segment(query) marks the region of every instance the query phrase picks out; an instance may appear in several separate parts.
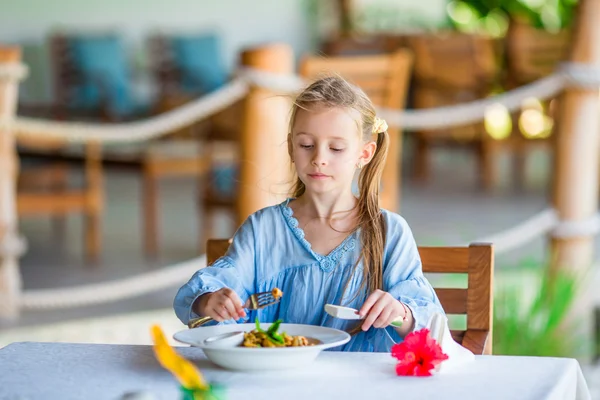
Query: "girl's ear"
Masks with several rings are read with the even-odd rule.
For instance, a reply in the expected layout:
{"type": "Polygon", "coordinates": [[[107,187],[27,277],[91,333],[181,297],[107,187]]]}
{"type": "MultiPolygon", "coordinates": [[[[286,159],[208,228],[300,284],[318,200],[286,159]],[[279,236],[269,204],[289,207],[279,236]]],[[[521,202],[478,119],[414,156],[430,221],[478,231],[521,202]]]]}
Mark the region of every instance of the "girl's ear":
{"type": "Polygon", "coordinates": [[[370,141],[364,145],[362,150],[361,153],[360,160],[363,165],[367,164],[371,161],[375,154],[377,147],[376,142],[374,141],[370,141]]]}

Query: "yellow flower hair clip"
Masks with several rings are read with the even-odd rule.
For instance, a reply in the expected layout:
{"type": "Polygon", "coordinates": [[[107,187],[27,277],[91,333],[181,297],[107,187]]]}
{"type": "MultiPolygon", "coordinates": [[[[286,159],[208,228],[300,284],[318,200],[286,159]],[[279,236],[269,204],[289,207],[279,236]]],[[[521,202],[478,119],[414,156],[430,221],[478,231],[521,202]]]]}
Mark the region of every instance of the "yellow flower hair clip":
{"type": "Polygon", "coordinates": [[[201,374],[192,363],[178,354],[169,344],[160,326],[154,325],[151,329],[152,336],[154,344],[153,348],[156,356],[161,365],[175,376],[181,385],[182,395],[182,400],[218,400],[223,398],[222,388],[216,387],[207,383],[203,378],[201,374]]]}
{"type": "Polygon", "coordinates": [[[384,132],[388,130],[388,126],[385,120],[377,117],[375,117],[375,120],[373,125],[372,134],[376,134],[384,132]]]}

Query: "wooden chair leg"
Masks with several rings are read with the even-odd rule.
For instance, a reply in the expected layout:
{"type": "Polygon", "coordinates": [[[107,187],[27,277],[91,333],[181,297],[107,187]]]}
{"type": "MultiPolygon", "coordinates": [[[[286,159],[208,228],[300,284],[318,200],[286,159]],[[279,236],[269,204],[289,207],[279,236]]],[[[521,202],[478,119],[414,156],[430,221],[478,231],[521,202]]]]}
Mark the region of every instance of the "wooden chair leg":
{"type": "Polygon", "coordinates": [[[205,246],[206,241],[213,236],[215,226],[214,225],[214,208],[209,206],[204,203],[203,218],[202,225],[199,230],[201,233],[200,237],[201,249],[205,246]]]}
{"type": "Polygon", "coordinates": [[[512,149],[512,170],[514,186],[517,191],[520,191],[524,189],[526,178],[525,180],[526,162],[526,149],[523,142],[524,139],[520,138],[515,144],[512,149]]]}
{"type": "Polygon", "coordinates": [[[86,192],[85,217],[85,237],[87,257],[89,261],[95,262],[99,259],[102,247],[101,226],[101,220],[104,208],[104,184],[101,153],[102,149],[101,145],[97,143],[91,143],[86,146],[86,162],[85,171],[87,186],[86,192]]]}
{"type": "Polygon", "coordinates": [[[477,148],[477,152],[480,174],[479,172],[480,183],[482,188],[487,191],[491,190],[497,185],[497,170],[495,157],[497,144],[493,139],[484,139],[479,142],[477,148]]]}
{"type": "Polygon", "coordinates": [[[142,201],[143,205],[143,230],[145,254],[150,257],[154,257],[157,255],[158,241],[157,234],[158,230],[157,211],[158,204],[157,193],[157,177],[146,169],[144,172],[143,181],[143,197],[142,201]]]}
{"type": "Polygon", "coordinates": [[[414,162],[413,179],[417,182],[424,183],[430,179],[430,173],[431,153],[430,144],[427,139],[420,134],[416,132],[416,142],[414,158],[414,162]]]}
{"type": "Polygon", "coordinates": [[[52,217],[52,229],[54,237],[61,240],[64,240],[66,234],[67,216],[67,215],[63,214],[52,217]]]}
{"type": "MultiPolygon", "coordinates": [[[[68,187],[68,165],[61,163],[52,166],[52,181],[51,190],[54,192],[63,193],[67,191],[68,187]]],[[[59,214],[52,217],[52,228],[55,238],[60,238],[61,240],[65,238],[66,230],[66,226],[67,214],[59,214]]]]}
{"type": "Polygon", "coordinates": [[[88,261],[93,262],[98,261],[100,255],[101,245],[101,231],[100,212],[92,212],[86,214],[85,219],[85,232],[86,254],[88,261]]]}
{"type": "Polygon", "coordinates": [[[197,219],[198,246],[198,250],[199,254],[205,253],[206,249],[206,242],[207,238],[206,233],[204,230],[204,226],[206,223],[206,207],[204,207],[203,196],[205,188],[204,187],[204,179],[205,175],[203,173],[198,176],[196,180],[197,188],[197,194],[195,200],[196,207],[195,207],[197,219]]]}

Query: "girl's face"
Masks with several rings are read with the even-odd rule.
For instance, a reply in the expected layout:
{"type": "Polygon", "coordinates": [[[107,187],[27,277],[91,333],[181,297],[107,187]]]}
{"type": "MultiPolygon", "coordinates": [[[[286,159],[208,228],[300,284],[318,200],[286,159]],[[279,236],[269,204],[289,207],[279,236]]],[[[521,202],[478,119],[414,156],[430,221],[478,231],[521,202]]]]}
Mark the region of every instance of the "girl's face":
{"type": "Polygon", "coordinates": [[[374,154],[376,146],[375,142],[365,143],[362,139],[362,134],[360,130],[360,114],[356,110],[340,108],[316,108],[308,111],[303,109],[298,109],[292,131],[291,142],[291,155],[300,180],[304,183],[307,192],[316,194],[333,193],[337,194],[346,191],[351,191],[353,178],[357,167],[357,163],[364,165],[369,162],[374,154]]]}

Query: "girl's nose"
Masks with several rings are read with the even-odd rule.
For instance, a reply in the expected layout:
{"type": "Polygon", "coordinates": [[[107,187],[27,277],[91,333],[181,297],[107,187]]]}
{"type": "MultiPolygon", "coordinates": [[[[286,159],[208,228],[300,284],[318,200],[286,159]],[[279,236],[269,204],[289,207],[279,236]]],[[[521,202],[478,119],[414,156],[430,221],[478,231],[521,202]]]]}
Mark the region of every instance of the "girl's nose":
{"type": "Polygon", "coordinates": [[[322,157],[317,156],[312,160],[313,165],[318,166],[322,166],[326,165],[326,162],[324,158],[322,157]]]}
{"type": "Polygon", "coordinates": [[[317,147],[314,152],[313,155],[313,159],[312,161],[313,165],[318,166],[323,166],[327,164],[327,155],[325,150],[319,147],[317,147]]]}

